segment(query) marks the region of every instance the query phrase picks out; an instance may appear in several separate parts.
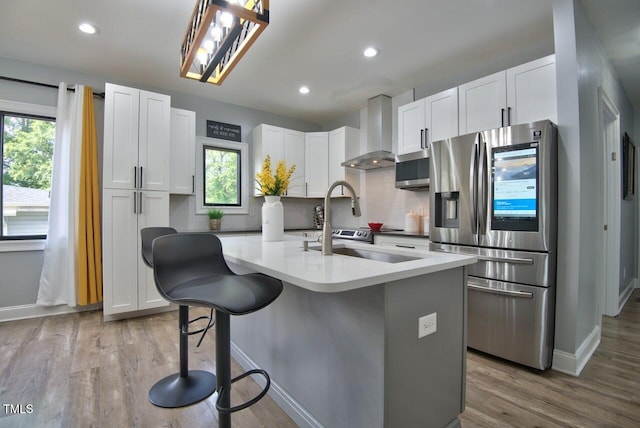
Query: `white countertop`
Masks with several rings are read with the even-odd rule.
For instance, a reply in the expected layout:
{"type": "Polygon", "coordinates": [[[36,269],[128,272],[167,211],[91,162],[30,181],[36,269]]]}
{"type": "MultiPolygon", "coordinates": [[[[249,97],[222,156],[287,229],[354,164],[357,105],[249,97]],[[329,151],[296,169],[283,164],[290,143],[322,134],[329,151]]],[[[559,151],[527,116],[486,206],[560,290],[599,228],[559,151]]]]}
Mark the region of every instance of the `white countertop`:
{"type": "Polygon", "coordinates": [[[223,246],[223,252],[226,260],[251,270],[263,273],[314,292],[332,293],[345,291],[468,265],[477,262],[477,257],[409,249],[393,249],[362,243],[334,240],[334,248],[341,246],[413,256],[421,259],[397,263],[390,263],[337,254],[325,256],[318,250],[301,251],[303,238],[287,235],[283,241],[271,242],[263,242],[260,234],[256,236],[219,236],[223,246]]]}

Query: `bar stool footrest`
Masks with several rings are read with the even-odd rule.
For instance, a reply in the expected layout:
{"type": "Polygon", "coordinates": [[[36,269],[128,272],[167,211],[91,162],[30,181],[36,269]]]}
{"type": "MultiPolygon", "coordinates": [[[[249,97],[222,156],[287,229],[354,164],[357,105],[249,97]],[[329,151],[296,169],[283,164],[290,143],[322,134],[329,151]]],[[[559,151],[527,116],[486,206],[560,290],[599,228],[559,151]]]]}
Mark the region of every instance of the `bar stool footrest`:
{"type": "Polygon", "coordinates": [[[233,413],[247,408],[256,403],[266,395],[270,387],[270,378],[267,372],[261,369],[254,369],[246,372],[230,380],[231,385],[232,384],[248,376],[255,374],[261,374],[266,380],[266,384],[264,388],[257,396],[246,402],[233,407],[225,407],[221,406],[220,402],[226,392],[224,387],[221,387],[216,402],[216,408],[220,413],[227,414],[233,413]]]}

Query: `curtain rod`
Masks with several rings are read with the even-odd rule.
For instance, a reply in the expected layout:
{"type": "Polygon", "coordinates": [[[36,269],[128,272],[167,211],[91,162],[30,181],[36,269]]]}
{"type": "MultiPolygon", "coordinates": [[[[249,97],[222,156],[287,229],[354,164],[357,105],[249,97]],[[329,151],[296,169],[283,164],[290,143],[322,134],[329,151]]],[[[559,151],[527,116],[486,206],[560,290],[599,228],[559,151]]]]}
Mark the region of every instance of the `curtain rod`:
{"type": "MultiPolygon", "coordinates": [[[[27,84],[45,87],[59,89],[59,85],[48,84],[26,80],[8,77],[4,76],[0,76],[0,80],[4,80],[14,82],[27,84]]],[[[97,92],[93,92],[93,97],[104,99],[106,97],[104,92],[99,93],[97,92]]],[[[68,92],[69,91],[75,92],[75,88],[67,88],[68,92]]]]}

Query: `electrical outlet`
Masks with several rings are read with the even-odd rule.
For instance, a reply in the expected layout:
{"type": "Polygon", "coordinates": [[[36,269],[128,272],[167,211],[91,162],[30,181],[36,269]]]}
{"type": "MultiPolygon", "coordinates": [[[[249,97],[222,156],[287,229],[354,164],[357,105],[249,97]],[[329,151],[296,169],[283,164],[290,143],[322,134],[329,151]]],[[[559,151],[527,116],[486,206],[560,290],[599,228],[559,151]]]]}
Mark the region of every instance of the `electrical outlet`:
{"type": "Polygon", "coordinates": [[[426,315],[419,318],[418,339],[434,333],[437,331],[437,313],[431,313],[433,314],[426,315]]]}

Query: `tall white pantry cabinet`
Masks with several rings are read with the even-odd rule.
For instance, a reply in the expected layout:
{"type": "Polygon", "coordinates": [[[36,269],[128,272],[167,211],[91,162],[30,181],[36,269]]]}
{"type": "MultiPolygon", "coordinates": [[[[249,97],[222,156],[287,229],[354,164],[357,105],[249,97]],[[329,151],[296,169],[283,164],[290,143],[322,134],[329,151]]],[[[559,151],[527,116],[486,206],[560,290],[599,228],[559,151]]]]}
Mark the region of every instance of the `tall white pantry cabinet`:
{"type": "Polygon", "coordinates": [[[168,306],[168,302],[162,298],[156,289],[152,270],[142,262],[140,230],[145,227],[169,225],[169,200],[170,100],[169,96],[107,83],[105,90],[104,148],[103,163],[103,310],[105,316],[168,306]]]}

